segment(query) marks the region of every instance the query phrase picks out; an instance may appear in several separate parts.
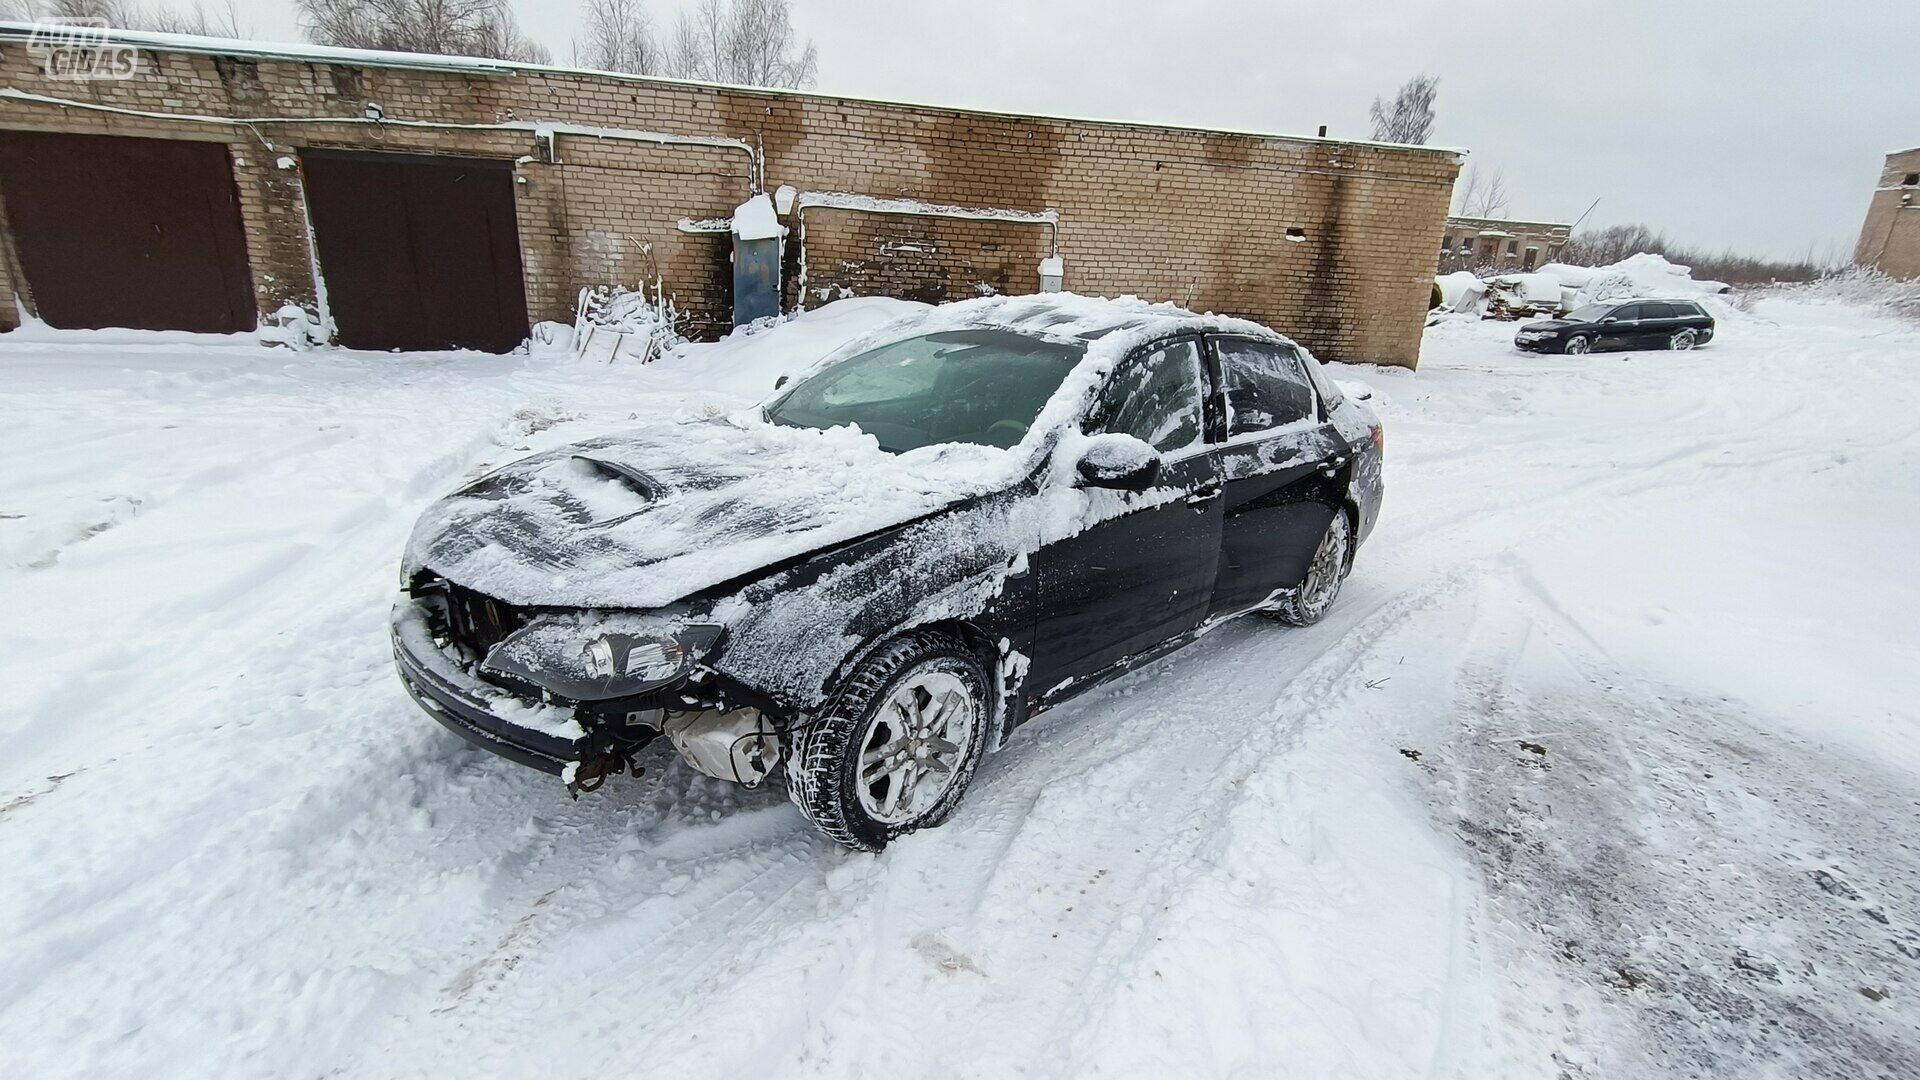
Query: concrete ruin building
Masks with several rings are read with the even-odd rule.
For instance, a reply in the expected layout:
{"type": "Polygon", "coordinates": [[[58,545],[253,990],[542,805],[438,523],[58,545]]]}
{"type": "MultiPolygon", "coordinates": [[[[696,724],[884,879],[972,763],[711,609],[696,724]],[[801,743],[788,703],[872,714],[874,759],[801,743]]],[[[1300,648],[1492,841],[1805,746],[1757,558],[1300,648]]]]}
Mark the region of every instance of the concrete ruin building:
{"type": "Polygon", "coordinates": [[[1554,261],[1569,239],[1572,226],[1566,223],[1526,221],[1497,218],[1448,216],[1436,268],[1442,273],[1464,270],[1492,269],[1501,272],[1527,272],[1554,261]]]}
{"type": "Polygon", "coordinates": [[[1040,290],[1043,259],[1074,292],[1164,300],[1266,322],[1332,360],[1415,365],[1437,245],[1461,156],[1443,149],[931,107],[799,92],[719,86],[474,59],[117,32],[79,57],[50,54],[26,24],[0,24],[0,329],[32,316],[56,327],[122,326],[247,333],[272,322],[309,321],[323,337],[354,348],[514,348],[540,320],[571,321],[583,286],[660,282],[696,337],[725,333],[734,318],[731,215],[753,195],[779,191],[781,242],[770,269],[783,311],[874,293],[931,301],[1040,290]]]}
{"type": "Polygon", "coordinates": [[[1890,276],[1901,278],[1920,278],[1920,147],[1887,155],[1854,255],[1856,263],[1877,268],[1890,276]]]}

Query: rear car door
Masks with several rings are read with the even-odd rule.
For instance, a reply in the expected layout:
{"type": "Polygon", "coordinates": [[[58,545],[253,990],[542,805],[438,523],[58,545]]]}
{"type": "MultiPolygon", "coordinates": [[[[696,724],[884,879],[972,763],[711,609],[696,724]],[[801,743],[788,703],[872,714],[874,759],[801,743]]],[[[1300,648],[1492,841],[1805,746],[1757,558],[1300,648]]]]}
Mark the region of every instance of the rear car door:
{"type": "Polygon", "coordinates": [[[1259,604],[1277,589],[1299,583],[1334,513],[1341,512],[1343,469],[1349,454],[1348,444],[1332,426],[1299,351],[1291,345],[1255,339],[1217,336],[1210,341],[1225,405],[1226,441],[1216,450],[1223,482],[1221,555],[1208,611],[1211,616],[1229,615],[1259,604]]]}
{"type": "Polygon", "coordinates": [[[1187,336],[1145,347],[1115,366],[1083,428],[1087,433],[1124,432],[1145,439],[1164,455],[1160,476],[1148,491],[1133,493],[1089,488],[1086,493],[1097,520],[1083,531],[1043,548],[1032,558],[1037,600],[1035,646],[1028,682],[1044,694],[1066,681],[1084,678],[1196,628],[1207,613],[1220,541],[1221,505],[1217,464],[1207,443],[1207,378],[1200,339],[1187,336]]]}
{"type": "Polygon", "coordinates": [[[1666,348],[1669,340],[1680,324],[1672,305],[1662,302],[1642,302],[1641,306],[1641,317],[1639,325],[1638,343],[1641,348],[1666,348]]]}

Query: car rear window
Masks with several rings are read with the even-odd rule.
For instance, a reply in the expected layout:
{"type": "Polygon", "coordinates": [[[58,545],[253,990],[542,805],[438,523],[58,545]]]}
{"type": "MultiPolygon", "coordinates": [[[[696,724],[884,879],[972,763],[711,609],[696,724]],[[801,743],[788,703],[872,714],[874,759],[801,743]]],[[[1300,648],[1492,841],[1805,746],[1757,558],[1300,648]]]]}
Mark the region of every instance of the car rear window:
{"type": "Polygon", "coordinates": [[[1312,384],[1297,353],[1290,347],[1274,343],[1226,338],[1217,344],[1228,408],[1229,437],[1276,428],[1310,417],[1315,413],[1312,384]]]}

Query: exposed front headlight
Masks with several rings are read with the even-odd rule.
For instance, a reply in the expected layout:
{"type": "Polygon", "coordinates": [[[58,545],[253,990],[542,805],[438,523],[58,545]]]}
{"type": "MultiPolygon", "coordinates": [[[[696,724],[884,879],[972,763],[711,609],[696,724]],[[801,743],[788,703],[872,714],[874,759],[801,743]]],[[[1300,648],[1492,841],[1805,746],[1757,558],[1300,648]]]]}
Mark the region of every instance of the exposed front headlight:
{"type": "Polygon", "coordinates": [[[627,634],[604,634],[591,640],[582,650],[588,671],[602,678],[625,677],[656,683],[669,681],[682,675],[691,664],[693,649],[708,646],[717,638],[719,627],[693,626],[684,629],[674,636],[638,638],[627,634]]]}
{"type": "Polygon", "coordinates": [[[675,624],[673,619],[657,614],[580,614],[537,619],[496,646],[482,662],[485,668],[521,679],[575,700],[598,700],[629,696],[665,686],[686,676],[719,643],[724,627],[710,624],[675,624]]]}

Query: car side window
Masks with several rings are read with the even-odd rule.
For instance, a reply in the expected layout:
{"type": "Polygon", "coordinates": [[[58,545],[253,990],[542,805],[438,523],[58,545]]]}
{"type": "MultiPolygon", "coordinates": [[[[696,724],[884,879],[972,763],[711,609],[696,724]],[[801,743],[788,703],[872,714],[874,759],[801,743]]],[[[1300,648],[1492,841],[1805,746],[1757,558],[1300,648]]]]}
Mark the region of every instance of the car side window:
{"type": "Polygon", "coordinates": [[[1665,319],[1675,317],[1676,312],[1672,305],[1663,303],[1647,303],[1641,305],[1642,309],[1641,319],[1645,320],[1654,319],[1665,319]]]}
{"type": "Polygon", "coordinates": [[[1190,339],[1168,343],[1121,361],[1109,376],[1085,429],[1089,434],[1120,433],[1135,435],[1165,454],[1185,448],[1199,441],[1203,428],[1203,374],[1197,342],[1190,339]]]}
{"type": "Polygon", "coordinates": [[[1639,320],[1643,317],[1642,312],[1644,305],[1638,304],[1628,304],[1616,309],[1613,313],[1613,317],[1622,322],[1639,320]]]}
{"type": "Polygon", "coordinates": [[[1228,413],[1228,437],[1278,428],[1315,415],[1315,403],[1311,382],[1295,349],[1266,342],[1227,339],[1217,342],[1228,413]]]}

